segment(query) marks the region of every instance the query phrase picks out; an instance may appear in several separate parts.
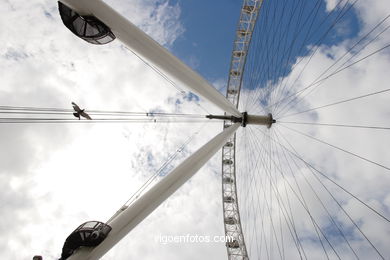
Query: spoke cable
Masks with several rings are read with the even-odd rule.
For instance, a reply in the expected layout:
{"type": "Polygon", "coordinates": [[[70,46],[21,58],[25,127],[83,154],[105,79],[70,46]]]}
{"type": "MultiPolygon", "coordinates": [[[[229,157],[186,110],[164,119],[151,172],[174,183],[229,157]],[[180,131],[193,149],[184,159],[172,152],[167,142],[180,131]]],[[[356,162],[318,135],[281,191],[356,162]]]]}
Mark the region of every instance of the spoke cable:
{"type": "MultiPolygon", "coordinates": [[[[378,216],[387,222],[390,223],[390,219],[388,218],[372,207],[355,195],[339,184],[324,173],[313,166],[301,157],[295,153],[291,151],[283,145],[279,143],[280,147],[281,146],[287,151],[295,157],[297,158],[316,172],[341,189],[343,191],[348,194],[353,198],[355,199],[378,216]]],[[[287,141],[285,138],[284,139],[287,141]]]]}
{"type": "Polygon", "coordinates": [[[183,152],[188,145],[199,133],[205,126],[205,124],[204,124],[195,132],[180,146],[176,150],[174,153],[170,154],[163,164],[159,167],[155,174],[154,174],[148,178],[146,182],[135,192],[133,194],[123,205],[107,222],[109,222],[116,216],[121,212],[128,207],[137,200],[142,193],[152,184],[154,180],[156,180],[159,175],[160,177],[163,171],[163,170],[177,158],[179,154],[183,152]]]}
{"type": "MultiPolygon", "coordinates": [[[[312,185],[308,180],[306,176],[302,172],[300,168],[301,175],[310,188],[312,192],[313,192],[317,199],[320,203],[322,207],[325,211],[327,213],[328,217],[332,223],[337,229],[339,233],[343,238],[346,243],[357,259],[359,259],[359,258],[355,251],[352,247],[350,243],[342,230],[342,229],[343,228],[338,225],[320,197],[319,196],[317,192],[312,185]]],[[[295,159],[289,153],[289,159],[293,161],[296,167],[299,168],[299,167],[295,159]]],[[[280,140],[279,134],[275,133],[275,137],[276,137],[274,140],[279,143],[281,143],[280,140]]],[[[284,149],[281,149],[282,152],[286,161],[290,161],[289,160],[284,149]]],[[[313,170],[309,168],[311,172],[313,170]]],[[[282,135],[283,139],[285,138],[282,135]]]]}
{"type": "MultiPolygon", "coordinates": [[[[320,242],[327,257],[329,259],[328,253],[327,252],[323,244],[318,232],[319,231],[324,238],[325,239],[332,250],[338,258],[339,259],[341,259],[337,252],[327,237],[322,229],[318,224],[312,215],[312,214],[306,204],[305,200],[300,198],[300,197],[297,193],[292,187],[289,181],[285,179],[284,179],[301,205],[305,210],[309,217],[312,222],[314,229],[316,232],[320,242]]],[[[272,160],[272,161],[275,166],[275,167],[281,176],[284,176],[283,171],[277,166],[276,162],[272,160]]],[[[255,128],[261,132],[263,132],[260,128],[255,128]]],[[[298,184],[298,189],[300,189],[299,186],[298,184]]],[[[274,189],[274,184],[273,187],[274,189]]]]}
{"type": "Polygon", "coordinates": [[[384,169],[389,170],[390,170],[390,168],[379,163],[366,158],[359,155],[355,153],[351,152],[347,150],[334,145],[310,135],[308,135],[302,132],[292,128],[286,126],[282,124],[280,125],[290,130],[295,132],[312,139],[324,144],[325,144],[336,149],[344,152],[365,161],[378,166],[384,169]]]}
{"type": "MultiPolygon", "coordinates": [[[[328,193],[338,205],[340,208],[362,235],[371,246],[376,252],[383,260],[385,259],[379,251],[371,241],[360,228],[352,218],[346,211],[329,190],[316,176],[312,171],[310,171],[317,179],[327,191],[328,193]]],[[[312,169],[320,173],[319,171],[310,164],[303,159],[302,157],[286,148],[285,146],[279,143],[278,144],[280,145],[287,151],[303,162],[307,167],[312,169]]],[[[291,146],[290,142],[284,138],[287,143],[291,146]]],[[[336,183],[333,180],[332,183],[336,183]]],[[[296,150],[292,147],[294,151],[296,150]]],[[[327,176],[326,178],[330,180],[327,176]]],[[[324,176],[322,173],[320,174],[324,176]]],[[[350,194],[352,193],[347,192],[350,194]]],[[[337,185],[337,186],[341,187],[338,185],[337,185]]]]}
{"type": "Polygon", "coordinates": [[[366,129],[371,129],[386,130],[390,130],[390,127],[374,126],[355,125],[336,124],[325,123],[321,123],[303,122],[296,122],[282,121],[278,121],[276,122],[281,123],[293,124],[306,125],[323,126],[338,127],[357,128],[366,129]]]}
{"type": "Polygon", "coordinates": [[[379,94],[384,93],[390,91],[390,88],[379,91],[359,96],[352,98],[347,99],[336,102],[321,106],[298,112],[296,113],[285,115],[275,119],[277,120],[288,117],[300,114],[305,113],[316,110],[328,107],[349,102],[363,98],[379,94]]]}

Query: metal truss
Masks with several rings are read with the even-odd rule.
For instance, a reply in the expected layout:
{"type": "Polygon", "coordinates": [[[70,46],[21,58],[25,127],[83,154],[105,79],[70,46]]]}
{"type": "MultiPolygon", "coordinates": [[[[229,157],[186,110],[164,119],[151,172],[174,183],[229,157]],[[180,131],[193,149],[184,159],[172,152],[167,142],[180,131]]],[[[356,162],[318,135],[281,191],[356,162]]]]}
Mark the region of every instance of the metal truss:
{"type": "MultiPolygon", "coordinates": [[[[236,134],[234,134],[222,148],[222,189],[223,211],[225,233],[226,237],[230,237],[234,239],[227,242],[226,245],[229,260],[249,260],[243,234],[241,224],[237,194],[236,179],[236,134]]],[[[243,74],[247,55],[252,35],[259,11],[262,5],[263,0],[244,0],[236,33],[231,60],[229,76],[227,88],[226,98],[238,108],[243,74]]],[[[233,123],[230,121],[224,121],[224,128],[228,127],[233,123]]]]}

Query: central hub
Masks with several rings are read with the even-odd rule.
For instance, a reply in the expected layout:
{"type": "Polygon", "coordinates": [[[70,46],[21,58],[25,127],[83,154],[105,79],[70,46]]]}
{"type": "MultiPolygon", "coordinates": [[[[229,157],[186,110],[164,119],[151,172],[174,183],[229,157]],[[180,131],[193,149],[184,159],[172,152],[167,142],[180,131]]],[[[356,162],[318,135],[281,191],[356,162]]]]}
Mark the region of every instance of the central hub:
{"type": "Polygon", "coordinates": [[[276,122],[275,118],[274,120],[273,118],[271,113],[270,112],[267,116],[255,115],[251,115],[246,112],[243,112],[242,115],[242,120],[241,122],[243,127],[247,127],[245,126],[249,124],[260,125],[266,125],[269,129],[272,125],[272,124],[276,122]]]}
{"type": "Polygon", "coordinates": [[[225,115],[207,115],[206,118],[212,119],[229,120],[234,123],[241,123],[241,126],[244,127],[249,124],[258,125],[266,125],[269,129],[272,125],[272,124],[276,122],[275,118],[274,120],[271,113],[270,115],[270,112],[267,116],[253,115],[248,114],[247,112],[242,112],[242,117],[238,117],[225,115]]]}

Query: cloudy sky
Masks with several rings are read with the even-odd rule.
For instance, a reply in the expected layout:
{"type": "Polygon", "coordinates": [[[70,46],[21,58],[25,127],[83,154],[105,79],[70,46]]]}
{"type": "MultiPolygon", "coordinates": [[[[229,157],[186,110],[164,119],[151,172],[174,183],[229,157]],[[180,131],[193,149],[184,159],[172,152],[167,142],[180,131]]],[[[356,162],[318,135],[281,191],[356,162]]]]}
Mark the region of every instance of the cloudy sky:
{"type": "MultiPolygon", "coordinates": [[[[221,124],[152,124],[0,124],[0,255],[2,259],[31,259],[34,254],[44,255],[44,259],[58,259],[65,238],[80,224],[89,220],[106,221],[190,136],[195,137],[173,164],[178,162],[221,130],[221,124]]],[[[64,27],[58,14],[57,1],[47,0],[28,1],[4,0],[0,2],[0,47],[0,106],[52,107],[69,109],[72,101],[91,110],[120,111],[159,111],[200,114],[221,112],[210,104],[185,97],[124,47],[119,41],[103,46],[94,46],[78,39],[64,27]]],[[[105,1],[171,51],[222,91],[226,83],[233,40],[241,3],[234,1],[217,1],[112,0],[105,1]]],[[[220,153],[201,171],[117,245],[104,259],[131,259],[140,256],[144,259],[224,259],[226,251],[224,243],[194,244],[162,244],[155,240],[161,235],[223,235],[220,174],[220,153]]],[[[389,171],[336,151],[281,126],[271,134],[283,134],[309,162],[318,162],[314,164],[386,216],[390,216],[390,179],[389,171]]],[[[297,82],[289,89],[273,94],[276,98],[285,96],[310,84],[335,60],[390,13],[390,4],[385,0],[375,0],[368,3],[359,0],[353,7],[353,13],[338,26],[329,41],[322,45],[313,57],[298,52],[292,63],[294,69],[272,79],[271,86],[283,81],[297,82]],[[310,65],[300,77],[303,65],[310,60],[310,65]]],[[[318,90],[288,112],[292,113],[388,88],[390,60],[387,50],[328,80],[318,90]]],[[[389,135],[384,131],[352,129],[317,128],[285,125],[354,152],[381,164],[389,166],[388,159],[389,135]]],[[[353,104],[321,110],[286,119],[302,122],[335,123],[388,126],[388,93],[368,100],[361,100],[353,104]]],[[[389,258],[390,229],[387,223],[336,189],[333,191],[385,257],[389,258]]],[[[340,211],[333,204],[333,215],[348,228],[351,242],[363,258],[380,259],[350,225],[340,211]]],[[[305,235],[307,250],[317,260],[321,252],[308,230],[310,225],[303,209],[297,201],[295,217],[303,219],[299,223],[305,235]]],[[[244,146],[242,155],[249,149],[260,150],[252,147],[257,129],[240,130],[244,146]]],[[[355,58],[363,57],[390,42],[389,33],[380,37],[355,58]]],[[[248,179],[243,174],[242,191],[249,190],[256,195],[242,196],[243,200],[261,200],[263,195],[256,197],[257,185],[246,186],[248,179]]],[[[249,102],[259,104],[268,95],[255,92],[249,87],[244,94],[249,102]]],[[[328,0],[321,11],[324,16],[337,6],[338,1],[328,0]]],[[[340,243],[339,252],[343,257],[352,259],[351,253],[340,243]]],[[[319,224],[328,227],[322,211],[318,209],[313,214],[318,214],[319,224]]],[[[302,186],[307,198],[313,196],[307,186],[302,186]]],[[[252,216],[255,207],[248,205],[247,216],[252,216]]],[[[278,163],[288,170],[287,160],[278,163]]],[[[286,248],[293,250],[293,245],[286,240],[286,248]]],[[[262,162],[263,158],[253,156],[251,160],[262,162]]],[[[301,162],[294,170],[304,168],[301,162]]],[[[324,201],[330,201],[329,196],[323,196],[324,201]]],[[[243,220],[253,224],[250,217],[243,220]]],[[[276,209],[272,214],[281,215],[276,209]]],[[[313,200],[311,207],[317,209],[313,200]]],[[[249,173],[254,171],[244,167],[249,173]]],[[[257,172],[265,172],[261,167],[257,172]]]]}

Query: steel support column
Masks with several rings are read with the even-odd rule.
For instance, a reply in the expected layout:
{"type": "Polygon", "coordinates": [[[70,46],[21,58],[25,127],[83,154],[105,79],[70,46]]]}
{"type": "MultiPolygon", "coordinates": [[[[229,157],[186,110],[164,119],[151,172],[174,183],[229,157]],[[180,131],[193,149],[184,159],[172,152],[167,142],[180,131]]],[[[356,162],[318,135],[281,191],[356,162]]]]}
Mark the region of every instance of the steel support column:
{"type": "Polygon", "coordinates": [[[135,227],[155,209],[170,196],[188,180],[208,161],[212,158],[215,153],[222,147],[236,130],[241,126],[239,122],[225,129],[184,161],[170,173],[132,204],[120,213],[108,223],[112,228],[111,232],[101,244],[94,248],[88,248],[86,247],[78,249],[68,260],[93,260],[98,259],[106,253],[135,227]]]}

